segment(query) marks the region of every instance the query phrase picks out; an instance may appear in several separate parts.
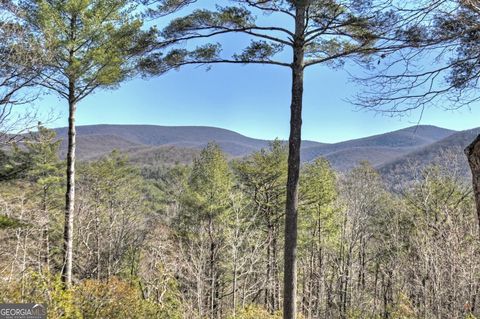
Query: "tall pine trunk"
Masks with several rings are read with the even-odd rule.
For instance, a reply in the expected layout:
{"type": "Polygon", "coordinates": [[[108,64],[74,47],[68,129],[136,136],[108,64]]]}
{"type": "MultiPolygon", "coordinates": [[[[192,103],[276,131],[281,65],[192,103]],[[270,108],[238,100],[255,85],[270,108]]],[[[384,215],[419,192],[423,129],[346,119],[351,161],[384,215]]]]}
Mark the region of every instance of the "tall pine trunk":
{"type": "Polygon", "coordinates": [[[50,241],[49,236],[50,222],[50,218],[47,206],[47,186],[43,186],[43,191],[42,208],[43,214],[47,220],[47,221],[43,228],[42,232],[44,243],[44,254],[43,259],[44,267],[47,273],[51,272],[50,271],[50,247],[49,243],[50,241]]]}
{"type": "Polygon", "coordinates": [[[476,204],[477,216],[479,225],[480,227],[480,135],[465,149],[465,153],[468,159],[472,175],[472,181],[474,193],[476,204]]]}
{"type": "Polygon", "coordinates": [[[298,1],[296,10],[295,33],[293,52],[292,77],[292,86],[291,109],[290,126],[288,168],[287,193],[286,204],[284,261],[285,263],[284,276],[284,294],[283,315],[284,319],[295,319],[297,308],[296,300],[297,290],[297,219],[298,197],[298,187],[300,167],[301,130],[302,120],[303,88],[304,60],[304,45],[305,15],[306,7],[303,1],[298,1]]]}
{"type": "Polygon", "coordinates": [[[63,262],[62,279],[67,289],[71,286],[72,280],[73,241],[73,222],[74,214],[75,192],[75,161],[76,139],[75,120],[76,106],[75,95],[74,97],[75,89],[74,83],[70,82],[69,89],[69,116],[68,139],[67,166],[67,177],[66,200],[64,234],[63,262]]]}

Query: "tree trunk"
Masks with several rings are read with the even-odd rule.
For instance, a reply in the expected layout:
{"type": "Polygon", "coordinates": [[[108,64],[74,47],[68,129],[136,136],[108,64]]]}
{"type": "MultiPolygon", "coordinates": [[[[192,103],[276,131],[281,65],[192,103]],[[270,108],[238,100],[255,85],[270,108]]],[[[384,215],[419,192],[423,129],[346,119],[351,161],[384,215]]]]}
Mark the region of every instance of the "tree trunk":
{"type": "Polygon", "coordinates": [[[271,298],[273,283],[272,256],[273,251],[272,247],[273,239],[273,234],[272,227],[270,219],[270,212],[267,212],[267,216],[268,220],[267,225],[268,232],[267,233],[268,238],[267,253],[267,258],[266,281],[265,294],[264,301],[265,307],[270,313],[274,312],[272,304],[271,298]]]}
{"type": "Polygon", "coordinates": [[[47,187],[45,186],[44,185],[43,192],[42,207],[43,213],[47,221],[43,228],[43,233],[44,247],[44,255],[43,260],[45,269],[48,274],[50,271],[50,251],[49,240],[50,218],[49,213],[47,207],[47,187]]]}
{"type": "Polygon", "coordinates": [[[468,159],[472,175],[472,179],[473,187],[476,203],[477,216],[479,225],[480,227],[480,135],[465,149],[465,153],[468,159]]]}
{"type": "Polygon", "coordinates": [[[233,298],[232,302],[233,306],[233,318],[236,318],[237,297],[237,249],[235,246],[234,253],[234,259],[233,263],[234,267],[233,272],[232,292],[233,298]]]}
{"type": "Polygon", "coordinates": [[[284,260],[285,264],[284,277],[284,294],[283,315],[284,319],[296,319],[297,269],[296,257],[297,253],[297,218],[298,196],[298,186],[300,166],[301,131],[302,119],[304,51],[305,11],[306,11],[304,1],[298,1],[296,11],[295,34],[293,53],[292,76],[292,90],[288,164],[287,196],[286,201],[285,236],[285,241],[284,260]]]}
{"type": "Polygon", "coordinates": [[[68,140],[67,165],[67,177],[66,200],[64,234],[64,248],[63,252],[64,256],[62,274],[62,280],[64,283],[66,288],[70,288],[72,281],[72,269],[73,247],[73,222],[74,212],[75,190],[75,155],[76,143],[75,118],[76,106],[74,94],[75,90],[73,83],[70,83],[69,90],[69,117],[68,140]]]}
{"type": "Polygon", "coordinates": [[[278,228],[276,224],[273,224],[273,235],[272,250],[273,248],[272,255],[272,272],[273,270],[272,277],[273,281],[272,282],[272,289],[273,287],[272,294],[272,303],[274,311],[280,310],[281,304],[281,290],[279,277],[278,254],[278,228]]]}

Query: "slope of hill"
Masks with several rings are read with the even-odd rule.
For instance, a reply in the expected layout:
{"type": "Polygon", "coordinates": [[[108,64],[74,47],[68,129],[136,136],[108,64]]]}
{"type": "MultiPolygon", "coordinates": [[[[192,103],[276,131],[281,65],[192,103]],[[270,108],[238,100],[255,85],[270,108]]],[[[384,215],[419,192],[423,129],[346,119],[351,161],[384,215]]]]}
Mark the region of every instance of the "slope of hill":
{"type": "Polygon", "coordinates": [[[330,163],[333,167],[339,170],[344,171],[350,170],[363,161],[367,161],[373,166],[377,167],[398,157],[404,155],[407,150],[406,148],[376,147],[353,147],[344,149],[324,155],[324,156],[330,163]]]}
{"type": "Polygon", "coordinates": [[[153,147],[138,149],[131,149],[124,152],[128,157],[131,163],[141,166],[166,166],[178,164],[189,164],[199,155],[200,151],[196,149],[188,148],[183,148],[172,146],[160,146],[158,147],[153,147]]]}
{"type": "Polygon", "coordinates": [[[470,178],[470,173],[466,157],[463,151],[480,133],[480,127],[474,129],[457,132],[441,140],[411,152],[379,166],[379,170],[382,175],[389,184],[399,184],[413,179],[426,167],[430,165],[438,164],[453,172],[460,178],[470,178]]]}
{"type": "MultiPolygon", "coordinates": [[[[149,148],[153,146],[173,146],[185,148],[203,148],[209,142],[213,141],[219,144],[226,153],[233,156],[243,156],[249,154],[254,151],[268,146],[269,141],[247,137],[235,132],[221,128],[194,126],[165,126],[143,125],[88,125],[88,126],[77,126],[77,135],[79,154],[79,159],[90,159],[108,153],[113,149],[125,150],[134,147],[142,147],[149,148]]],[[[67,132],[67,128],[57,128],[56,131],[59,137],[65,139],[67,132]]],[[[305,141],[306,145],[311,146],[323,144],[311,141],[305,141]]],[[[64,153],[65,145],[63,145],[62,154],[64,153]]]]}
{"type": "MultiPolygon", "coordinates": [[[[114,135],[136,144],[153,146],[168,145],[173,145],[187,143],[191,146],[201,146],[210,141],[225,141],[238,143],[256,147],[264,147],[269,141],[250,138],[229,130],[219,128],[195,126],[171,126],[137,125],[89,125],[87,126],[81,126],[77,127],[77,133],[79,137],[90,135],[114,135]]],[[[60,128],[56,129],[58,136],[66,136],[67,128],[60,128]]]]}
{"type": "MultiPolygon", "coordinates": [[[[77,127],[77,135],[78,157],[82,160],[94,159],[106,154],[115,149],[128,153],[134,162],[146,163],[150,161],[157,163],[163,159],[169,162],[188,162],[192,160],[194,155],[209,142],[216,142],[230,157],[240,157],[248,155],[257,150],[267,147],[270,141],[247,137],[229,130],[211,127],[183,126],[174,127],[147,125],[91,125],[77,127]]],[[[310,161],[320,156],[325,157],[331,161],[333,167],[338,170],[348,170],[363,160],[368,160],[374,165],[379,166],[403,156],[422,147],[440,140],[455,132],[433,126],[416,126],[388,133],[332,144],[328,144],[311,141],[304,141],[302,149],[302,161],[310,161]]],[[[56,129],[59,137],[65,139],[67,130],[63,128],[56,129]]],[[[66,145],[62,142],[62,154],[65,154],[66,145]]]]}
{"type": "Polygon", "coordinates": [[[395,131],[372,136],[363,138],[345,141],[339,143],[306,147],[302,150],[302,156],[305,161],[309,161],[319,156],[326,156],[331,153],[337,152],[341,150],[356,148],[375,147],[390,148],[395,151],[403,149],[406,154],[414,148],[429,144],[445,138],[455,132],[455,131],[428,125],[420,125],[402,129],[395,131]]]}
{"type": "Polygon", "coordinates": [[[420,125],[378,135],[331,144],[326,144],[303,148],[302,153],[302,157],[303,161],[310,161],[320,156],[322,156],[330,160],[333,167],[342,171],[350,169],[361,161],[366,160],[376,166],[381,165],[403,155],[405,155],[423,146],[433,143],[446,137],[454,133],[455,131],[428,125],[420,125]]]}
{"type": "MultiPolygon", "coordinates": [[[[122,138],[116,135],[104,134],[106,135],[96,134],[92,134],[78,137],[76,142],[77,144],[77,157],[84,160],[92,159],[109,153],[116,149],[119,150],[123,150],[141,147],[141,145],[132,142],[128,140],[122,138]]],[[[67,149],[66,139],[62,139],[62,142],[60,146],[60,156],[65,158],[67,149]]]]}

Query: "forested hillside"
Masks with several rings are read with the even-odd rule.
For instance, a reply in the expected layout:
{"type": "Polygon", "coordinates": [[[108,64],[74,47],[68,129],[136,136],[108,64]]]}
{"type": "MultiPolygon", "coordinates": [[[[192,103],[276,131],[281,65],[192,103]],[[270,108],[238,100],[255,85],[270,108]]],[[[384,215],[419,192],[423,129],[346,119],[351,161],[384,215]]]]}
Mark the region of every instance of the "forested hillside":
{"type": "MultiPolygon", "coordinates": [[[[147,125],[93,125],[93,126],[78,126],[78,157],[83,160],[95,159],[107,154],[115,149],[127,152],[135,163],[149,165],[158,157],[162,157],[164,163],[191,162],[193,157],[185,154],[195,154],[209,143],[214,142],[231,158],[243,157],[268,146],[270,141],[250,138],[228,130],[210,127],[171,127],[147,125]]],[[[302,162],[310,162],[321,156],[327,158],[336,170],[346,171],[357,165],[362,161],[368,161],[376,167],[400,159],[410,153],[431,145],[452,135],[455,131],[427,125],[419,125],[374,136],[330,144],[311,141],[302,141],[302,162]]],[[[60,152],[62,158],[66,153],[66,128],[55,129],[59,137],[63,137],[60,152]]],[[[448,139],[444,144],[450,145],[448,139]]]]}
{"type": "Polygon", "coordinates": [[[426,166],[434,164],[442,165],[449,168],[451,172],[461,178],[468,180],[472,177],[468,165],[467,159],[463,151],[480,133],[480,129],[478,128],[455,133],[441,140],[414,151],[410,153],[379,166],[379,170],[389,184],[396,185],[414,180],[426,166]]]}
{"type": "MultiPolygon", "coordinates": [[[[245,155],[268,145],[268,141],[250,138],[229,130],[210,127],[171,127],[148,125],[95,125],[91,126],[82,126],[78,127],[79,142],[85,140],[83,149],[79,147],[79,157],[86,159],[101,155],[107,154],[111,151],[110,146],[116,149],[125,150],[135,147],[140,148],[149,148],[163,146],[173,146],[181,148],[189,148],[200,149],[206,146],[210,142],[214,141],[222,145],[225,152],[233,156],[240,156],[245,155]],[[113,135],[115,139],[111,138],[113,135]]],[[[60,128],[55,130],[59,137],[66,138],[67,134],[66,128],[60,128]]],[[[66,144],[61,145],[65,148],[66,144]]]]}
{"type": "MultiPolygon", "coordinates": [[[[428,166],[433,164],[446,165],[460,178],[468,181],[471,177],[466,158],[462,150],[478,135],[480,128],[458,132],[433,126],[420,125],[378,135],[331,144],[309,141],[303,142],[302,161],[306,163],[311,162],[320,157],[327,159],[334,170],[341,172],[348,172],[365,160],[378,170],[386,184],[398,191],[404,183],[412,182],[428,166]]],[[[128,155],[129,162],[140,167],[158,167],[179,164],[191,164],[195,158],[208,143],[216,143],[230,160],[246,157],[259,150],[268,147],[270,141],[247,138],[232,131],[205,127],[177,127],[114,125],[79,126],[78,149],[79,158],[83,160],[93,160],[98,159],[114,150],[119,150],[128,155]]],[[[65,156],[65,139],[60,145],[60,158],[65,156]]],[[[65,134],[65,129],[54,129],[60,134],[65,134]]]]}
{"type": "Polygon", "coordinates": [[[480,0],[405,1],[401,0],[0,0],[0,319],[480,319],[480,128],[476,128],[480,98],[480,0]],[[412,127],[330,144],[321,142],[391,130],[399,124],[390,117],[403,117],[412,127]],[[247,135],[267,137],[272,140],[252,138],[226,128],[234,128],[247,135]],[[138,123],[174,124],[187,126],[142,125],[138,123]],[[318,136],[319,141],[305,140],[309,136],[318,136]],[[424,122],[457,129],[441,128],[424,122]]]}
{"type": "MultiPolygon", "coordinates": [[[[140,171],[120,152],[114,152],[100,159],[81,163],[78,168],[78,202],[74,238],[75,252],[74,275],[76,289],[65,293],[56,275],[62,266],[63,165],[58,156],[59,144],[52,131],[41,129],[40,134],[10,155],[17,160],[2,166],[2,174],[17,168],[10,178],[1,182],[0,197],[2,202],[1,231],[1,298],[12,302],[31,301],[48,303],[49,318],[244,318],[278,318],[281,307],[282,289],[284,207],[287,149],[281,142],[276,141],[244,158],[230,161],[217,144],[210,144],[193,156],[193,164],[153,165],[140,171]]],[[[325,159],[319,158],[303,166],[300,179],[299,276],[299,311],[306,318],[461,318],[477,312],[476,286],[480,255],[473,198],[469,186],[443,166],[427,166],[416,180],[403,189],[401,195],[390,193],[375,169],[365,162],[346,173],[336,172],[325,159]]]]}

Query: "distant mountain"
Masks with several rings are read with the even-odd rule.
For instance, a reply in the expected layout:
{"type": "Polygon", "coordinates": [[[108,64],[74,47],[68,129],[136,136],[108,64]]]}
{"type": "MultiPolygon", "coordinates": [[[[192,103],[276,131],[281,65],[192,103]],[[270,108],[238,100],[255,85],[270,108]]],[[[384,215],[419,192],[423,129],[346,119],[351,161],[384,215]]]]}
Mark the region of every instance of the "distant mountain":
{"type": "MultiPolygon", "coordinates": [[[[127,153],[133,162],[147,164],[160,163],[191,162],[198,152],[210,142],[216,142],[229,157],[242,157],[262,148],[268,147],[270,141],[251,138],[229,130],[211,127],[191,126],[118,125],[91,125],[77,127],[77,150],[78,158],[82,160],[94,159],[109,153],[114,149],[127,153]]],[[[327,158],[336,170],[349,170],[361,161],[366,160],[378,167],[394,162],[413,152],[451,136],[455,131],[432,126],[415,126],[396,131],[368,137],[331,144],[308,141],[302,141],[302,158],[304,162],[310,161],[320,156],[327,158]]],[[[67,128],[60,128],[56,130],[59,137],[63,139],[61,154],[65,155],[66,146],[65,141],[67,128]]]]}
{"type": "Polygon", "coordinates": [[[426,166],[438,164],[446,168],[451,172],[456,174],[460,178],[470,178],[470,173],[467,160],[463,150],[480,134],[480,128],[476,128],[470,130],[462,131],[452,134],[441,140],[418,149],[390,161],[378,167],[380,172],[388,183],[392,185],[396,184],[400,184],[406,181],[414,179],[426,166]]]}
{"type": "Polygon", "coordinates": [[[141,166],[161,166],[179,164],[187,164],[192,163],[195,158],[200,154],[200,150],[193,148],[183,148],[172,146],[159,146],[157,147],[139,149],[132,149],[125,151],[131,163],[141,166]]]}
{"type": "MultiPolygon", "coordinates": [[[[77,147],[76,152],[78,158],[84,160],[96,158],[109,153],[116,149],[121,151],[140,148],[143,146],[122,138],[116,135],[106,134],[92,134],[90,135],[84,135],[78,136],[76,141],[77,147]]],[[[60,156],[65,158],[67,149],[67,140],[63,138],[60,148],[60,156]]]]}
{"type": "Polygon", "coordinates": [[[359,147],[345,148],[322,156],[328,160],[332,166],[338,170],[345,171],[349,170],[353,168],[363,161],[367,161],[376,168],[384,163],[395,159],[403,155],[413,148],[403,148],[381,147],[374,147],[368,146],[366,147],[359,147]]]}
{"type": "MultiPolygon", "coordinates": [[[[270,141],[258,139],[250,138],[229,130],[211,127],[193,126],[165,126],[143,125],[88,125],[88,126],[77,126],[78,156],[81,159],[90,159],[109,152],[113,149],[126,150],[133,148],[150,149],[156,146],[173,146],[183,148],[193,148],[200,149],[206,146],[210,142],[215,142],[220,145],[225,152],[232,156],[244,156],[256,150],[267,147],[270,141]]],[[[59,137],[65,138],[67,134],[67,128],[57,128],[56,131],[59,137]]],[[[311,146],[322,145],[322,143],[309,141],[305,141],[306,145],[311,146]]]]}
{"type": "Polygon", "coordinates": [[[310,161],[320,156],[324,157],[330,160],[332,166],[339,170],[347,170],[358,164],[361,161],[365,160],[369,161],[372,165],[379,166],[400,156],[408,154],[416,149],[440,140],[456,132],[455,131],[428,125],[419,125],[383,134],[331,144],[304,147],[302,151],[302,159],[305,161],[310,161]]]}

